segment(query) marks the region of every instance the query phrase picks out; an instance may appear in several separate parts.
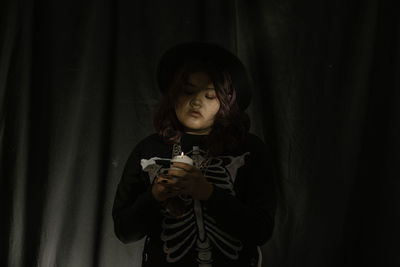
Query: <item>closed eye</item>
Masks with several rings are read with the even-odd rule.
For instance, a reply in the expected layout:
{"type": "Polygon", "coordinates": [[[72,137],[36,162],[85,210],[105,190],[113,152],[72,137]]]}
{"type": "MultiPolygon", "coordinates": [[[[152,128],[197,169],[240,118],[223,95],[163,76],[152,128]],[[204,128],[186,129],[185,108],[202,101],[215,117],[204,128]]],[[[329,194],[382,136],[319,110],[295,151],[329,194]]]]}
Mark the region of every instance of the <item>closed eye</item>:
{"type": "Polygon", "coordinates": [[[206,95],[206,98],[211,100],[216,98],[216,96],[214,95],[206,95]]]}
{"type": "Polygon", "coordinates": [[[207,88],[206,94],[206,98],[211,100],[216,98],[217,96],[216,97],[216,92],[214,88],[207,88]]]}

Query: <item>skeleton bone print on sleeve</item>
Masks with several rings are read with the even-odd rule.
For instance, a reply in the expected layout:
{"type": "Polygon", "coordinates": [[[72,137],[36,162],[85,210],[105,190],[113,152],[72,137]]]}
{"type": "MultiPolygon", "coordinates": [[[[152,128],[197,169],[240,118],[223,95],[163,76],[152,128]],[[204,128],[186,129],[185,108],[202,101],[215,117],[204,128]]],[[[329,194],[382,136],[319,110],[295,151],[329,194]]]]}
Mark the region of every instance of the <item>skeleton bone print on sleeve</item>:
{"type": "MultiPolygon", "coordinates": [[[[164,217],[162,223],[162,227],[161,240],[165,242],[163,249],[166,254],[166,258],[167,262],[176,262],[183,258],[192,247],[196,244],[197,258],[200,267],[211,267],[213,262],[212,253],[212,249],[218,249],[227,257],[233,260],[238,259],[238,253],[242,248],[242,243],[237,239],[220,229],[218,227],[214,218],[207,214],[207,210],[203,207],[200,201],[190,199],[188,203],[189,207],[184,214],[180,218],[176,218],[163,209],[164,217]]],[[[248,152],[236,157],[230,156],[224,156],[209,158],[205,158],[206,153],[198,147],[194,146],[192,151],[185,153],[194,160],[194,166],[200,169],[208,181],[218,187],[228,191],[231,195],[235,196],[235,192],[233,188],[238,169],[245,164],[245,156],[251,154],[248,152]]],[[[144,171],[148,172],[151,185],[153,183],[158,174],[164,170],[162,166],[156,163],[157,160],[167,160],[159,158],[151,158],[150,160],[142,159],[141,164],[144,171]]],[[[175,146],[173,154],[180,154],[180,148],[178,145],[178,150],[175,146]]]]}

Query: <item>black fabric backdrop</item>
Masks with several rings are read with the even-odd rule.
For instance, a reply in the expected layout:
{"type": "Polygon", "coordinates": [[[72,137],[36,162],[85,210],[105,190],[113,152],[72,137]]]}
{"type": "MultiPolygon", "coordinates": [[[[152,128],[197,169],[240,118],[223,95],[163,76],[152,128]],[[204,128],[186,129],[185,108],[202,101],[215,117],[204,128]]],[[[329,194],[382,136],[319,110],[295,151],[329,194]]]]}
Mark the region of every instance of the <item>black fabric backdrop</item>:
{"type": "Polygon", "coordinates": [[[399,249],[399,143],[400,130],[399,41],[400,36],[398,11],[391,1],[378,0],[360,1],[275,0],[261,1],[116,1],[108,0],[86,1],[15,0],[0,2],[1,41],[0,77],[1,155],[0,161],[1,266],[140,266],[142,242],[124,245],[117,240],[113,232],[111,209],[116,187],[129,152],[140,139],[153,132],[152,111],[160,98],[154,78],[157,59],[166,48],[183,41],[200,40],[215,41],[236,53],[246,65],[253,79],[253,102],[248,111],[252,121],[252,131],[275,145],[280,187],[280,199],[273,238],[263,248],[263,266],[366,266],[400,266],[399,249]]]}

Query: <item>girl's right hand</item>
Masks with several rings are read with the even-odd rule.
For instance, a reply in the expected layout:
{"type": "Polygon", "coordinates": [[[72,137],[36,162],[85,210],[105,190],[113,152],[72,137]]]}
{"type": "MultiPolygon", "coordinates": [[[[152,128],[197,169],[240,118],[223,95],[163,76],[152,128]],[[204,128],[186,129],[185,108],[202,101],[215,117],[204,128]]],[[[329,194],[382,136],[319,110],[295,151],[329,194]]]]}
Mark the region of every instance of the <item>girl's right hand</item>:
{"type": "Polygon", "coordinates": [[[164,174],[160,174],[157,178],[155,182],[152,187],[152,193],[155,199],[160,202],[164,201],[168,199],[176,196],[180,194],[180,188],[179,188],[175,185],[176,181],[170,176],[164,174]]]}

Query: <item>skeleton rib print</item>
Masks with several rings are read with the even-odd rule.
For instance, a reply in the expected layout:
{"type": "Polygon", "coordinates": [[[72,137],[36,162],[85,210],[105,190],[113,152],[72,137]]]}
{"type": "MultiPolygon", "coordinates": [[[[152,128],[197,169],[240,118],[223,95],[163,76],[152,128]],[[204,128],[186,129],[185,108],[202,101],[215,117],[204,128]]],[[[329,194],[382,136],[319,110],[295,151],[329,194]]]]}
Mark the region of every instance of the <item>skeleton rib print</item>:
{"type": "MultiPolygon", "coordinates": [[[[207,209],[203,207],[200,201],[190,199],[187,204],[188,208],[180,218],[173,217],[168,211],[163,210],[162,231],[160,238],[164,243],[163,249],[166,254],[166,260],[171,263],[176,262],[183,258],[193,246],[196,246],[198,264],[202,267],[211,267],[213,260],[212,254],[213,249],[217,249],[230,259],[235,260],[239,258],[239,252],[242,248],[242,243],[218,227],[216,220],[207,213],[207,209]]],[[[208,181],[216,186],[225,190],[232,195],[236,195],[233,187],[236,177],[237,171],[245,162],[245,156],[249,154],[249,151],[237,157],[229,156],[224,156],[209,158],[205,158],[205,151],[193,146],[193,150],[185,154],[193,159],[195,166],[200,169],[208,181]]],[[[148,172],[151,185],[159,174],[165,169],[162,165],[157,163],[161,161],[171,160],[170,159],[154,157],[150,159],[142,159],[141,164],[144,171],[148,172]]],[[[174,154],[180,154],[180,145],[174,148],[174,154]]]]}

